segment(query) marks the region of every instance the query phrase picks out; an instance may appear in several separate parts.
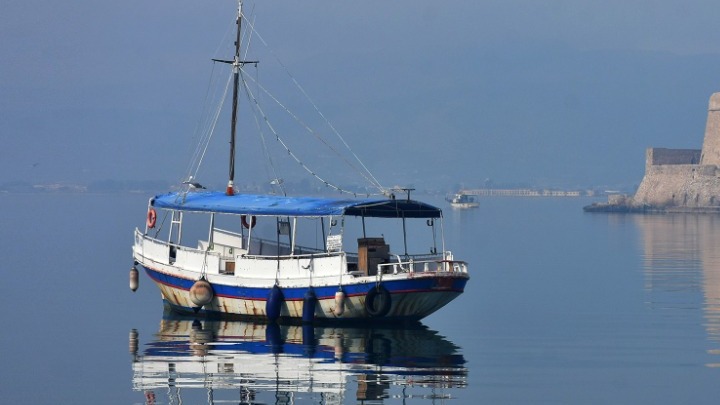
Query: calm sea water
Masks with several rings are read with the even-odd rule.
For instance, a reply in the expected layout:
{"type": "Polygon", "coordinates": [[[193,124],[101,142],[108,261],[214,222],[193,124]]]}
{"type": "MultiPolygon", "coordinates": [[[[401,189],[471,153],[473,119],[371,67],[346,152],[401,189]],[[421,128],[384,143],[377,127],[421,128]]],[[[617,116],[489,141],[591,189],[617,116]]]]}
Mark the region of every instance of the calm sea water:
{"type": "Polygon", "coordinates": [[[446,237],[456,256],[470,261],[472,277],[465,294],[418,327],[409,329],[268,327],[250,323],[201,321],[164,315],[157,288],[142,274],[138,292],[128,291],[132,230],[144,222],[147,195],[0,194],[0,252],[3,262],[0,302],[5,323],[0,338],[0,403],[273,403],[386,403],[456,403],[711,404],[720,397],[720,249],[720,217],[708,215],[625,215],[583,214],[581,207],[591,201],[580,199],[483,199],[478,210],[456,211],[446,208],[446,237]]]}

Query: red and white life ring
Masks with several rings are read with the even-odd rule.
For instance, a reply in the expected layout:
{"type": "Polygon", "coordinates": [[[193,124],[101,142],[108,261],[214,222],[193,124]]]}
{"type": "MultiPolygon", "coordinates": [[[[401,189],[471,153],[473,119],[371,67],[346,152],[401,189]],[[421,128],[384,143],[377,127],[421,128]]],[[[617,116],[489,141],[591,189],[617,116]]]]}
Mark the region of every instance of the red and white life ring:
{"type": "Polygon", "coordinates": [[[156,224],[157,216],[157,215],[156,211],[152,208],[148,210],[146,222],[148,228],[154,228],[156,224]]]}
{"type": "Polygon", "coordinates": [[[255,227],[256,223],[256,216],[251,216],[250,222],[248,223],[246,215],[241,215],[241,220],[242,224],[246,229],[250,229],[255,227]]]}

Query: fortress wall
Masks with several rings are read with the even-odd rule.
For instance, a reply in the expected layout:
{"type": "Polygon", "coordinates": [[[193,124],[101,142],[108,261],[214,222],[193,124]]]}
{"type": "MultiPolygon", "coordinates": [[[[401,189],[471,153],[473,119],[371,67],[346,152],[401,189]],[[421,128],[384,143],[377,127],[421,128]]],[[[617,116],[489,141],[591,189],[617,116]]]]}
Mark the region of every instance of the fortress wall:
{"type": "Polygon", "coordinates": [[[707,207],[720,207],[720,138],[720,93],[714,93],[709,99],[708,115],[704,140],[702,150],[651,148],[646,151],[646,173],[635,195],[629,204],[637,206],[651,206],[657,208],[680,207],[686,208],[707,207]]]}
{"type": "Polygon", "coordinates": [[[700,163],[702,165],[713,165],[720,166],[720,93],[715,93],[710,97],[708,109],[708,114],[704,139],[702,147],[703,151],[700,163]]]}
{"type": "Polygon", "coordinates": [[[646,173],[634,196],[625,200],[621,198],[609,199],[608,205],[599,207],[590,206],[585,208],[595,211],[599,210],[616,211],[620,208],[632,211],[659,211],[676,210],[696,212],[720,212],[720,93],[713,93],[709,101],[707,122],[702,150],[682,149],[650,148],[646,150],[646,173]]]}
{"type": "Polygon", "coordinates": [[[650,166],[659,165],[674,165],[693,164],[697,165],[700,161],[702,151],[698,149],[678,149],[656,148],[648,148],[646,151],[646,172],[650,166]]]}
{"type": "Polygon", "coordinates": [[[632,205],[650,205],[656,207],[715,207],[720,206],[720,171],[716,165],[689,165],[656,165],[649,167],[632,201],[632,205]]]}

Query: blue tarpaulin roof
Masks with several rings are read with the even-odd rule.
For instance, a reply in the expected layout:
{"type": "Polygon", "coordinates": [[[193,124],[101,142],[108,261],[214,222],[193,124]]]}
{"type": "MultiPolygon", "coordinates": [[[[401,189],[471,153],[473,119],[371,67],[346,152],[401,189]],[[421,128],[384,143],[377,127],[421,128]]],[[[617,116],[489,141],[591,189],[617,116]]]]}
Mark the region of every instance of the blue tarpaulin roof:
{"type": "Polygon", "coordinates": [[[404,199],[379,199],[375,198],[357,199],[324,198],[310,197],[288,197],[269,195],[258,195],[240,194],[229,196],[222,192],[208,192],[170,193],[154,197],[151,203],[156,208],[198,212],[213,212],[231,214],[266,216],[319,217],[317,216],[340,215],[391,218],[437,218],[441,216],[441,210],[431,205],[416,201],[404,199]]]}

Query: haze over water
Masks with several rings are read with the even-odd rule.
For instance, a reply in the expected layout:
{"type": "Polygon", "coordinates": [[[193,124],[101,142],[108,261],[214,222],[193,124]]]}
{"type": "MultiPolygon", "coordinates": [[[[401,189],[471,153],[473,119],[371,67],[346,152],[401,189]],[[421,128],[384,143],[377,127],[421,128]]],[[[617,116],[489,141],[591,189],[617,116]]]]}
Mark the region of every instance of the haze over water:
{"type": "Polygon", "coordinates": [[[137,293],[128,290],[133,228],[143,224],[148,196],[129,194],[5,194],[0,194],[0,244],[5,280],[0,288],[5,327],[0,337],[0,403],[147,403],[146,377],[159,370],[176,373],[163,389],[150,389],[157,403],[199,403],[248,400],[251,386],[256,403],[359,403],[364,400],[375,403],[485,403],[696,404],[715,403],[720,393],[720,277],[720,218],[709,215],[614,215],[582,213],[588,199],[482,199],[478,210],[454,211],[440,199],[428,200],[444,208],[447,244],[457,257],[470,262],[471,279],[464,295],[427,319],[419,329],[356,328],[352,330],[316,328],[311,341],[302,329],[280,328],[278,334],[262,325],[200,322],[204,336],[191,320],[164,319],[158,290],[143,273],[137,293]],[[209,395],[207,374],[182,373],[183,366],[211,365],[214,382],[224,375],[231,388],[216,386],[209,395]],[[276,385],[272,375],[261,373],[263,365],[283,367],[277,374],[299,376],[276,385]],[[135,331],[137,350],[131,354],[129,336],[135,331]],[[226,355],[222,371],[211,356],[226,355]]]}

